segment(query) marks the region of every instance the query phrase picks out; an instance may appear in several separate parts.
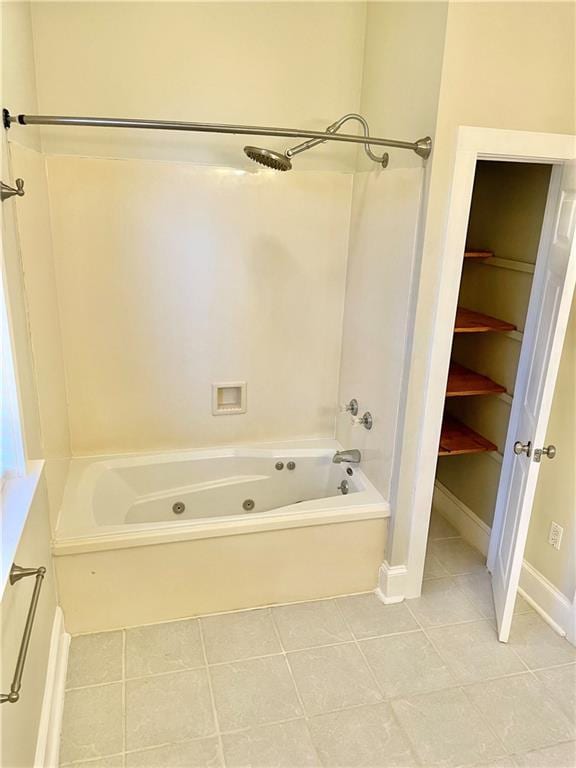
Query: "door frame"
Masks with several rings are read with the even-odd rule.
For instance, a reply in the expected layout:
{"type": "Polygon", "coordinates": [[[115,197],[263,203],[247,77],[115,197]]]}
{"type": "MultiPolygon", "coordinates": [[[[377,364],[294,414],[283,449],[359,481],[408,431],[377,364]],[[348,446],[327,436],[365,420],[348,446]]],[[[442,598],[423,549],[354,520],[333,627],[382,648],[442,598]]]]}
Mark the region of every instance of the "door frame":
{"type": "MultiPolygon", "coordinates": [[[[401,498],[409,501],[393,510],[392,528],[385,561],[381,569],[377,593],[384,602],[398,602],[407,597],[417,597],[421,591],[437,460],[437,449],[440,433],[456,311],[477,160],[542,163],[560,165],[576,158],[576,135],[554,134],[459,126],[453,155],[454,159],[444,235],[436,265],[438,279],[434,300],[433,317],[415,317],[413,349],[420,349],[418,365],[416,359],[417,353],[413,352],[409,365],[406,398],[415,401],[420,418],[418,431],[402,437],[411,442],[407,457],[399,456],[392,496],[393,501],[401,498]],[[421,365],[422,349],[426,349],[426,365],[421,365]]],[[[421,276],[418,292],[431,290],[421,276]]]]}

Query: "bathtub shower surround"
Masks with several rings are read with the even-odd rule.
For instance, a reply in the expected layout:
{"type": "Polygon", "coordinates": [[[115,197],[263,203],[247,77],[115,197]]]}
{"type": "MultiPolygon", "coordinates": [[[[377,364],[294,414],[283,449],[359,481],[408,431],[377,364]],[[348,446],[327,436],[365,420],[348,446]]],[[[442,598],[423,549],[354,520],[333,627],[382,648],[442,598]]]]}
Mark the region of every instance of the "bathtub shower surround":
{"type": "Polygon", "coordinates": [[[185,452],[152,455],[72,460],[54,545],[61,600],[71,631],[94,631],[122,625],[292,600],[307,599],[371,588],[384,551],[389,506],[359,467],[333,461],[339,446],[335,441],[299,443],[185,452]]]}
{"type": "Polygon", "coordinates": [[[194,166],[188,164],[61,157],[47,158],[53,217],[53,231],[73,455],[169,450],[258,441],[334,436],[352,174],[317,171],[281,173],[194,166]],[[248,393],[246,413],[213,417],[211,399],[214,382],[245,381],[248,393]]]}

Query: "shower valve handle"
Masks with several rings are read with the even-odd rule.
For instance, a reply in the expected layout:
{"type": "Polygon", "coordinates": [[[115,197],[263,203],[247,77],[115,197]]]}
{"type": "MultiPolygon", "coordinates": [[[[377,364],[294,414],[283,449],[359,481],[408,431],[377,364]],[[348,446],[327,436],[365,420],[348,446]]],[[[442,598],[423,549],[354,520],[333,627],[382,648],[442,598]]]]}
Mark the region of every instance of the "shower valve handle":
{"type": "Polygon", "coordinates": [[[356,416],[359,410],[358,401],[353,397],[348,403],[340,406],[341,413],[351,413],[352,416],[356,416]]]}
{"type": "Polygon", "coordinates": [[[373,418],[370,412],[366,411],[361,417],[357,416],[352,419],[352,423],[364,426],[364,429],[371,430],[373,425],[373,418]]]}

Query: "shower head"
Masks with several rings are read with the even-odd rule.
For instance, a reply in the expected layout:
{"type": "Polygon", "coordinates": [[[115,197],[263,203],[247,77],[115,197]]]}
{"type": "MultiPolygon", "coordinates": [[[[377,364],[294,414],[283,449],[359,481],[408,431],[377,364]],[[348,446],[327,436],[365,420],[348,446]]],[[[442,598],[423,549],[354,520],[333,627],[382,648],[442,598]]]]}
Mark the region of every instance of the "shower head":
{"type": "Polygon", "coordinates": [[[244,146],[244,153],[252,160],[262,165],[275,170],[282,171],[287,171],[292,168],[292,164],[290,160],[286,155],[267,149],[254,146],[244,146]]]}

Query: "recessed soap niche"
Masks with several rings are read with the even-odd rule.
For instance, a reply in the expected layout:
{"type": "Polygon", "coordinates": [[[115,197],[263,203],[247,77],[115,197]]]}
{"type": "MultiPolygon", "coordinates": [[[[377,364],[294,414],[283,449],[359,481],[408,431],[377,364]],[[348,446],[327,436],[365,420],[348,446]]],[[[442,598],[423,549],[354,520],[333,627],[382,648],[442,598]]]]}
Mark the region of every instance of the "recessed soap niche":
{"type": "Polygon", "coordinates": [[[220,382],[212,384],[212,411],[213,415],[226,415],[241,414],[246,412],[246,382],[220,382]]]}

